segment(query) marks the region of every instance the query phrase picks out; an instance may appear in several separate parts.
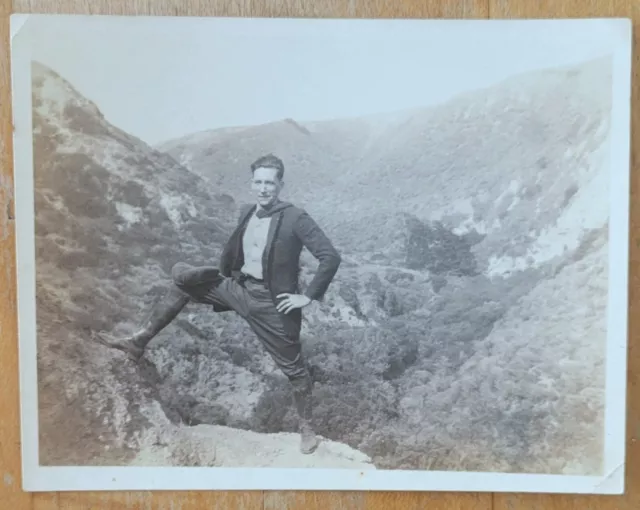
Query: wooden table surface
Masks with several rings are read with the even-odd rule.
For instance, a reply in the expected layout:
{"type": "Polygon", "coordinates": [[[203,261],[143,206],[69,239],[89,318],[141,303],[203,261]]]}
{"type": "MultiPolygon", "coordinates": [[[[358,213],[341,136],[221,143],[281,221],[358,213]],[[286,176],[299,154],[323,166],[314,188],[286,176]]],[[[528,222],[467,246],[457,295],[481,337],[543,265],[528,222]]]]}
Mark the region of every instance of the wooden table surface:
{"type": "MultiPolygon", "coordinates": [[[[640,509],[640,444],[636,440],[640,433],[640,394],[638,384],[640,372],[640,356],[637,350],[639,326],[638,315],[640,238],[639,234],[640,210],[634,200],[640,190],[635,165],[635,155],[640,146],[638,133],[633,133],[630,259],[629,351],[626,496],[586,496],[444,493],[219,492],[46,493],[32,494],[22,492],[19,421],[18,357],[16,304],[15,243],[12,196],[12,159],[9,34],[9,16],[12,12],[104,14],[129,14],[203,16],[207,15],[301,17],[495,18],[606,17],[632,17],[637,31],[640,20],[640,0],[128,0],[15,0],[0,0],[0,33],[2,38],[0,64],[0,225],[0,411],[0,508],[9,510],[28,509],[166,509],[176,510],[199,509],[297,509],[410,509],[537,510],[640,509]]],[[[637,57],[634,57],[634,75],[632,116],[635,127],[640,111],[638,104],[637,57]]],[[[638,38],[634,37],[634,55],[638,48],[638,38]]]]}

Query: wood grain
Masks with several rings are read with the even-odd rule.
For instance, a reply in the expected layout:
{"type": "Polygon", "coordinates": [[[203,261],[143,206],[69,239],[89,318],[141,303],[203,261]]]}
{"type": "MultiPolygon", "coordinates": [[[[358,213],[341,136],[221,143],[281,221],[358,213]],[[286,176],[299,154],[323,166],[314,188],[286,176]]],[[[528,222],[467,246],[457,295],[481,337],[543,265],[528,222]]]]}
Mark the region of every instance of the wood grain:
{"type": "Polygon", "coordinates": [[[15,270],[15,241],[14,222],[9,219],[8,209],[12,201],[12,127],[10,101],[10,57],[7,47],[9,28],[10,3],[3,0],[0,4],[0,31],[2,38],[0,62],[0,113],[2,117],[0,124],[0,301],[0,476],[0,500],[5,507],[15,509],[30,508],[31,496],[21,493],[21,467],[20,446],[18,362],[15,270]]]}
{"type": "MultiPolygon", "coordinates": [[[[0,302],[0,431],[0,500],[3,508],[44,510],[115,509],[165,509],[178,510],[201,509],[285,510],[318,509],[429,509],[514,510],[554,509],[558,510],[617,509],[623,510],[640,508],[640,493],[632,481],[640,477],[640,456],[636,440],[640,430],[640,395],[638,388],[640,357],[636,348],[638,343],[640,275],[640,211],[634,200],[640,193],[640,184],[634,170],[631,183],[632,192],[630,286],[630,321],[627,494],[623,497],[536,495],[501,495],[452,493],[256,492],[164,492],[27,494],[21,491],[20,460],[17,325],[16,317],[15,240],[14,225],[11,216],[12,167],[9,56],[9,13],[14,12],[203,16],[225,15],[236,16],[456,18],[571,17],[622,16],[640,20],[640,5],[632,0],[573,0],[560,2],[551,0],[283,0],[117,0],[15,0],[0,0],[0,35],[3,41],[0,62],[0,212],[0,302]]],[[[633,166],[635,171],[635,149],[640,146],[640,136],[633,134],[634,153],[633,166]]],[[[637,125],[640,108],[633,108],[633,125],[637,125]]],[[[638,100],[638,84],[634,82],[634,106],[638,100]]],[[[634,78],[638,67],[634,61],[634,78]]]]}

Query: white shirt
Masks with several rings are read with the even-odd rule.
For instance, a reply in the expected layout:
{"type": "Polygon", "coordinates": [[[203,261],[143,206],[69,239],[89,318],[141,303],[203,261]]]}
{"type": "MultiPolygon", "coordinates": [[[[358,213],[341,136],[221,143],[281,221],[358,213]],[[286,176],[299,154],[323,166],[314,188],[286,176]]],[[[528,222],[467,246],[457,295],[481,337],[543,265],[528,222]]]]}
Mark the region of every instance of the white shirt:
{"type": "Polygon", "coordinates": [[[263,255],[266,245],[270,224],[272,217],[258,218],[254,213],[247,223],[243,239],[244,264],[241,270],[244,273],[250,275],[258,279],[263,279],[263,270],[262,261],[263,255]]]}

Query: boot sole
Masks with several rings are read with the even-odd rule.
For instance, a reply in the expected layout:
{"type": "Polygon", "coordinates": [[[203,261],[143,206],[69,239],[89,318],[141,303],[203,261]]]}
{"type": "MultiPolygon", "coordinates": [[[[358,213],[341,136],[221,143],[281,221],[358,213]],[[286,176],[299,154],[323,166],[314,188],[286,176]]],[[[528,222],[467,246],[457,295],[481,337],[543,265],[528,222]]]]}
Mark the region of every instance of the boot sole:
{"type": "Polygon", "coordinates": [[[314,446],[308,449],[306,449],[300,448],[301,453],[305,455],[311,454],[315,452],[319,446],[320,442],[319,440],[316,440],[316,442],[314,446]]]}

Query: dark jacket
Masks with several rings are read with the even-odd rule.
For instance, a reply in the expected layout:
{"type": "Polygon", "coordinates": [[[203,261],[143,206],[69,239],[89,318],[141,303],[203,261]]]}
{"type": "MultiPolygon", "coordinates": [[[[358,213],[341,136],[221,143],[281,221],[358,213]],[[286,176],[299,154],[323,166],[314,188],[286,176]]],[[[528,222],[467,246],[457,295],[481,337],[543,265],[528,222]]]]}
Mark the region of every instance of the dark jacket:
{"type": "MultiPolygon", "coordinates": [[[[306,211],[286,202],[280,202],[272,207],[268,214],[273,216],[270,226],[263,256],[263,274],[274,303],[278,302],[277,295],[284,293],[299,293],[300,254],[305,246],[319,262],[316,272],[305,293],[312,300],[322,300],[340,265],[341,257],[327,236],[306,211]]],[[[243,234],[248,221],[256,210],[256,204],[243,207],[237,226],[223,250],[219,267],[222,275],[229,277],[237,275],[244,264],[243,247],[243,234]]],[[[288,313],[299,323],[300,309],[288,313]]]]}

